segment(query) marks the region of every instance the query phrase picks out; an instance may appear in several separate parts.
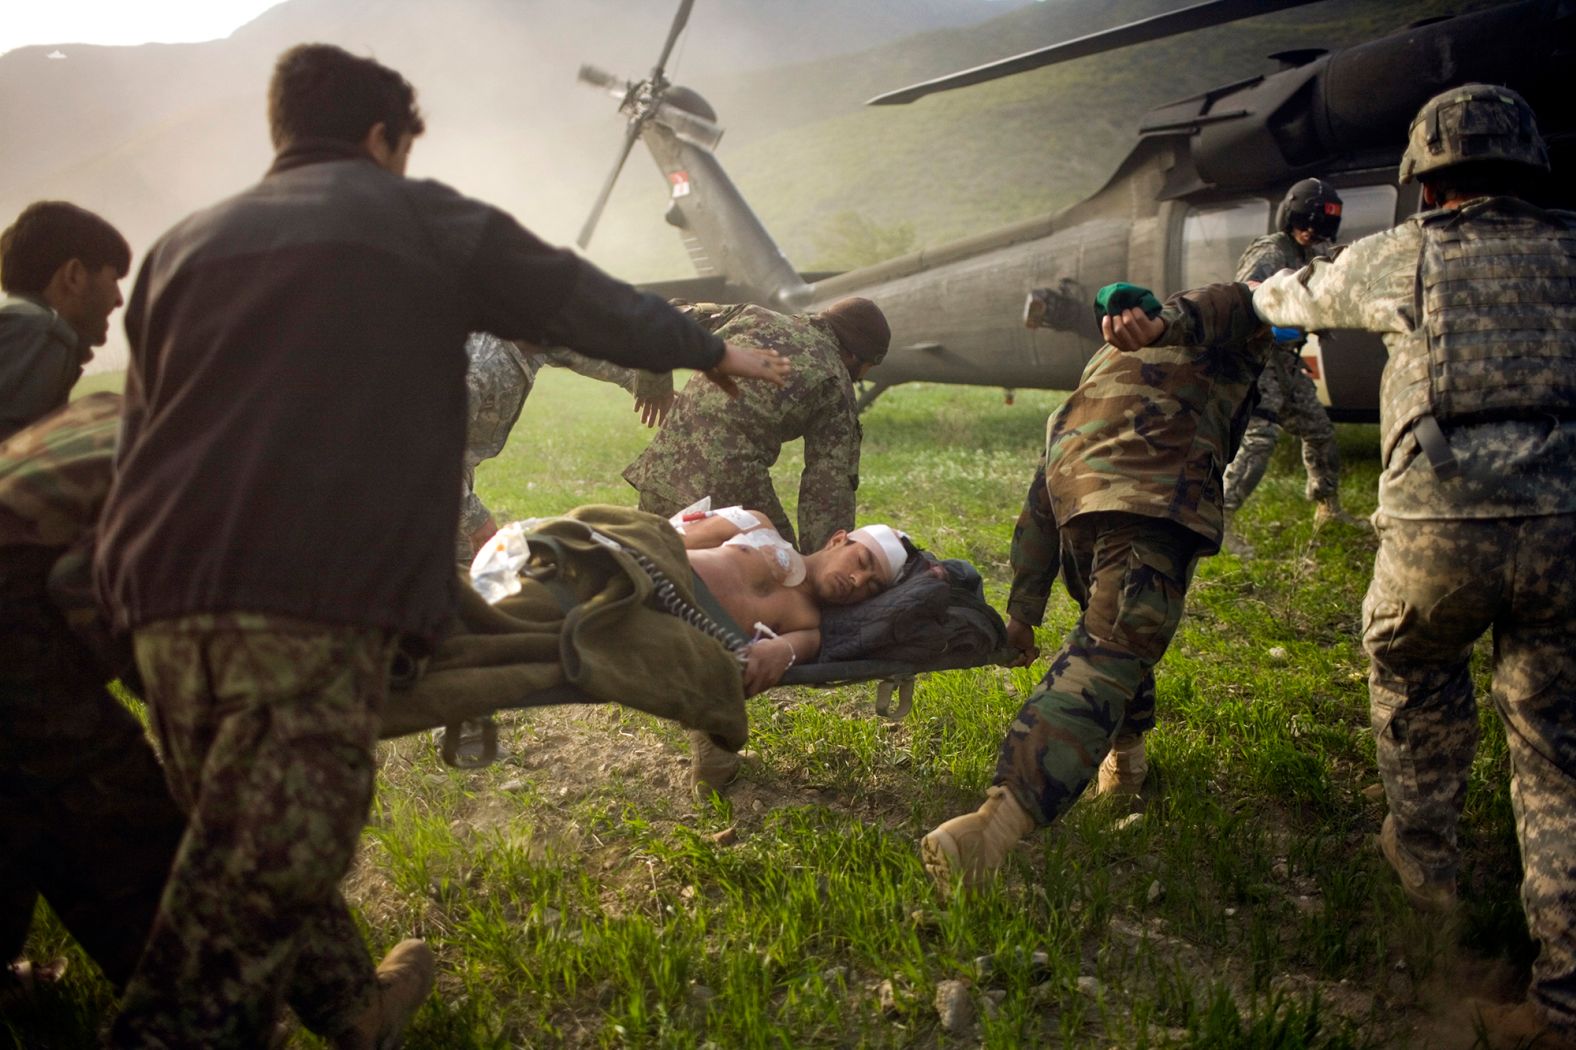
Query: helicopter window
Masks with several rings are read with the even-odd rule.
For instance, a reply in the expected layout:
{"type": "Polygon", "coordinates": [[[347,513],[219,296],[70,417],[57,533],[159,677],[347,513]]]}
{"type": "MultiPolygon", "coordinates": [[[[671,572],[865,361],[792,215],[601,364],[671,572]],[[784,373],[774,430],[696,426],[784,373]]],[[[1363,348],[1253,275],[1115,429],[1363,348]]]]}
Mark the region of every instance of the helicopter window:
{"type": "Polygon", "coordinates": [[[1339,233],[1339,243],[1348,243],[1396,225],[1397,189],[1391,185],[1370,185],[1338,188],[1342,198],[1342,221],[1339,233]]]}
{"type": "Polygon", "coordinates": [[[1261,197],[1234,201],[1208,204],[1190,208],[1183,221],[1181,287],[1190,288],[1233,279],[1239,259],[1251,241],[1268,232],[1270,203],[1261,197]]]}

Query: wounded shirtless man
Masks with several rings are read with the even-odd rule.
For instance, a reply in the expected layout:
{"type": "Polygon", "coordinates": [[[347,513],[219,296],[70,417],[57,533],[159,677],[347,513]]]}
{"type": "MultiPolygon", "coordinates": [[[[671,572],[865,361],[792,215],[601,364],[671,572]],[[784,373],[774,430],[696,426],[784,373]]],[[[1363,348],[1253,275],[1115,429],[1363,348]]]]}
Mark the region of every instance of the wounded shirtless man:
{"type": "MultiPolygon", "coordinates": [[[[669,520],[682,535],[701,601],[719,607],[753,642],[748,651],[744,674],[745,695],[753,695],[777,683],[793,664],[813,660],[820,650],[821,608],[831,605],[853,605],[887,589],[897,578],[910,554],[902,534],[886,524],[873,524],[851,531],[836,530],[819,550],[804,556],[778,534],[765,513],[733,507],[715,511],[691,508],[669,520]]],[[[742,755],[717,746],[705,732],[690,731],[692,750],[691,783],[699,795],[721,790],[737,776],[742,755]]]]}

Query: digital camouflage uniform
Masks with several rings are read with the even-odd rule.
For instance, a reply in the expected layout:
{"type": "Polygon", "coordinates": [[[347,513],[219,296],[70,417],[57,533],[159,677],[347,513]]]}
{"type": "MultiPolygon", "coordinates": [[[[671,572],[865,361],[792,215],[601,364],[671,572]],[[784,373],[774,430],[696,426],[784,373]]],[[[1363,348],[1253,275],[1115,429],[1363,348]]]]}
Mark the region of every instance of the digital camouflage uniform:
{"type": "Polygon", "coordinates": [[[72,627],[96,616],[85,550],[109,485],[121,400],[111,393],[82,398],[0,444],[0,886],[1,949],[8,960],[18,953],[32,917],[35,892],[41,892],[62,922],[117,987],[126,981],[139,955],[184,824],[165,787],[163,773],[138,720],[105,688],[114,674],[103,650],[90,648],[72,627]]]}
{"type": "Polygon", "coordinates": [[[780,314],[758,306],[680,305],[680,309],[708,329],[738,345],[774,349],[791,360],[793,370],[783,389],[764,384],[743,384],[735,400],[700,375],[693,376],[677,400],[667,421],[642,454],[622,474],[640,494],[640,508],[666,517],[708,495],[716,506],[739,505],[766,512],[779,534],[807,553],[820,548],[837,529],[853,529],[861,437],[851,376],[840,356],[840,344],[826,323],[812,316],[780,314]],[[798,489],[798,539],[772,486],[769,472],[784,443],[801,438],[804,443],[804,468],[798,489]]]}
{"type": "Polygon", "coordinates": [[[1356,242],[1334,260],[1265,282],[1253,297],[1259,316],[1284,327],[1364,329],[1382,334],[1389,352],[1381,386],[1380,547],[1364,608],[1364,642],[1371,658],[1370,693],[1378,761],[1401,854],[1429,882],[1452,886],[1458,863],[1456,830],[1479,730],[1468,661],[1475,640],[1492,627],[1494,642],[1492,699],[1505,726],[1512,767],[1511,787],[1525,875],[1521,892],[1530,931],[1541,943],[1529,994],[1568,1035],[1576,1034],[1576,758],[1576,592],[1569,566],[1576,539],[1576,251],[1571,213],[1537,211],[1511,198],[1480,198],[1453,212],[1444,208],[1356,242]]]}
{"type": "Polygon", "coordinates": [[[1161,313],[1167,327],[1157,344],[1128,354],[1108,345],[1094,354],[1076,390],[1048,421],[1046,455],[1013,535],[1014,581],[1007,608],[1014,618],[1031,625],[1040,623],[1057,567],[1083,614],[1051,661],[1046,676],[1018,713],[1001,748],[994,783],[1006,785],[1026,812],[1043,825],[1063,813],[1089,784],[1119,730],[1141,731],[1154,724],[1153,670],[1182,620],[1185,594],[1198,558],[1218,550],[1222,534],[1221,469],[1240,438],[1268,347],[1243,285],[1217,285],[1173,297],[1161,313]]]}
{"type": "MultiPolygon", "coordinates": [[[[1305,497],[1318,503],[1338,496],[1339,452],[1333,425],[1318,398],[1316,388],[1300,357],[1301,344],[1275,344],[1260,378],[1258,407],[1250,419],[1238,451],[1225,472],[1225,507],[1229,512],[1239,509],[1263,478],[1282,429],[1302,440],[1302,456],[1307,478],[1305,497]]],[[[1332,247],[1320,241],[1303,248],[1290,234],[1282,232],[1256,238],[1243,253],[1236,275],[1238,281],[1260,281],[1283,269],[1299,269],[1316,257],[1327,257],[1332,247]]]]}
{"type": "Polygon", "coordinates": [[[649,383],[652,374],[620,367],[561,348],[525,352],[519,345],[485,333],[471,333],[466,342],[468,361],[466,376],[468,417],[459,531],[456,546],[456,560],[468,565],[472,557],[471,536],[491,518],[491,513],[474,491],[474,469],[482,462],[500,455],[534,385],[535,376],[544,363],[569,368],[583,375],[621,385],[633,392],[649,383]]]}

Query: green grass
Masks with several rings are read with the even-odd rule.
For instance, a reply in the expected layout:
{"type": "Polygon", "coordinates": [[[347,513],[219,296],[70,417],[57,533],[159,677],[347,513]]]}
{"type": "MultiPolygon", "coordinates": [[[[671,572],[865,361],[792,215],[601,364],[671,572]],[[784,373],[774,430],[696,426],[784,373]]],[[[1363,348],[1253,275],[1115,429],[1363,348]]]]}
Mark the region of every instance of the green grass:
{"type": "MultiPolygon", "coordinates": [[[[685,797],[676,728],[611,706],[503,716],[504,761],[481,772],[447,770],[426,736],[385,744],[377,805],[349,891],[377,951],[410,934],[428,938],[441,956],[439,992],[417,1018],[409,1047],[532,1047],[1349,1047],[1406,1046],[1410,1026],[1471,966],[1527,964],[1503,735],[1488,710],[1462,831],[1465,916],[1456,931],[1416,918],[1370,844],[1384,806],[1364,792],[1376,782],[1358,620],[1374,547],[1367,529],[1336,526],[1314,537],[1295,444],[1286,441],[1238,522],[1260,557],[1208,559],[1200,569],[1183,628],[1158,671],[1159,725],[1151,738],[1152,781],[1138,822],[1128,802],[1090,798],[1013,854],[997,886],[956,900],[939,899],[924,875],[914,843],[934,824],[979,802],[1007,724],[1044,669],[984,669],[926,675],[909,718],[893,726],[873,716],[872,687],[779,690],[750,700],[753,742],[764,761],[726,800],[697,807],[685,797]],[[971,1035],[942,1032],[933,1003],[937,982],[969,980],[979,1019],[971,1035]]],[[[866,414],[860,518],[896,521],[937,552],[975,561],[998,605],[1006,596],[1008,540],[1055,394],[1027,391],[1008,407],[997,390],[919,386],[888,392],[866,414]]],[[[552,369],[541,380],[504,455],[478,470],[478,489],[503,521],[594,501],[634,502],[618,472],[646,440],[622,392],[552,369]]],[[[66,982],[36,1011],[6,1014],[0,1025],[21,1046],[85,1046],[110,1005],[108,992],[43,911],[30,952],[74,956],[66,982]]],[[[1378,467],[1374,427],[1341,427],[1344,504],[1358,515],[1372,511],[1378,467]]],[[[1058,589],[1039,641],[1052,651],[1076,614],[1058,589]]],[[[799,456],[790,449],[779,468],[779,489],[791,504],[799,456]]]]}

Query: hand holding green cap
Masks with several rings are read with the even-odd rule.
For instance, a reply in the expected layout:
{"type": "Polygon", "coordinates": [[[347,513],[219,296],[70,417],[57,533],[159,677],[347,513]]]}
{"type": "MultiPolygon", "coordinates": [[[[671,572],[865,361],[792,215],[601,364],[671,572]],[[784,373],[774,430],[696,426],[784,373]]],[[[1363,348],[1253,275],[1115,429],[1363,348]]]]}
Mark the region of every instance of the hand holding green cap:
{"type": "Polygon", "coordinates": [[[1116,315],[1135,307],[1142,309],[1149,318],[1153,319],[1161,313],[1162,304],[1149,289],[1124,282],[1117,282],[1105,286],[1097,292],[1094,307],[1097,320],[1108,315],[1116,315]]]}

